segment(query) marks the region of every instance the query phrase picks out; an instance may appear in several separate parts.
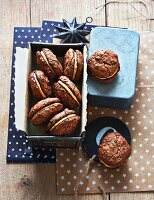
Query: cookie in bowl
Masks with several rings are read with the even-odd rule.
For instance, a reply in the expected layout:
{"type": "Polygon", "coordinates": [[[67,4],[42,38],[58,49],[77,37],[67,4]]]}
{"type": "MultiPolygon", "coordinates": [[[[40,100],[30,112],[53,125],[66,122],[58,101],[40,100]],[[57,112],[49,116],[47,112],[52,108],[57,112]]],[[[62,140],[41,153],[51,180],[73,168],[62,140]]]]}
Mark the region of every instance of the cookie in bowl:
{"type": "Polygon", "coordinates": [[[81,79],[82,75],[83,67],[84,63],[83,54],[78,50],[74,50],[70,48],[66,53],[64,57],[64,75],[68,77],[71,80],[75,82],[79,81],[81,79]]]}
{"type": "Polygon", "coordinates": [[[79,124],[80,122],[80,117],[77,115],[76,114],[74,110],[70,110],[66,108],[66,109],[53,117],[50,121],[48,125],[48,130],[49,134],[59,136],[63,136],[72,134],[75,130],[79,124]]]}
{"type": "Polygon", "coordinates": [[[45,99],[44,99],[40,101],[32,107],[28,115],[30,120],[33,125],[39,125],[49,121],[52,117],[63,110],[63,105],[58,98],[47,98],[45,99]]]}
{"type": "Polygon", "coordinates": [[[61,76],[58,81],[57,83],[54,83],[53,88],[54,92],[56,96],[57,97],[61,100],[64,105],[69,108],[75,108],[79,106],[81,102],[81,96],[80,92],[76,86],[73,82],[69,80],[69,78],[65,76],[61,76]]]}
{"type": "Polygon", "coordinates": [[[113,133],[108,133],[103,139],[100,145],[99,146],[98,153],[98,157],[101,163],[102,163],[106,166],[110,168],[115,168],[120,167],[124,165],[131,154],[131,148],[127,141],[126,140],[120,133],[116,132],[111,132],[113,133]]]}
{"type": "Polygon", "coordinates": [[[49,80],[42,71],[38,70],[36,70],[30,73],[29,77],[28,81],[31,88],[31,90],[33,94],[33,96],[40,100],[43,99],[44,99],[51,96],[52,90],[51,85],[49,80]]]}
{"type": "Polygon", "coordinates": [[[113,81],[120,69],[120,66],[118,56],[116,53],[110,50],[100,50],[98,51],[97,51],[93,54],[90,57],[88,61],[88,71],[91,76],[96,79],[100,81],[105,83],[109,83],[113,81]]]}
{"type": "Polygon", "coordinates": [[[61,64],[54,53],[49,49],[47,48],[42,48],[42,50],[36,52],[36,56],[37,62],[41,69],[46,75],[49,79],[54,80],[55,80],[60,76],[62,75],[63,71],[62,65],[61,64]]]}

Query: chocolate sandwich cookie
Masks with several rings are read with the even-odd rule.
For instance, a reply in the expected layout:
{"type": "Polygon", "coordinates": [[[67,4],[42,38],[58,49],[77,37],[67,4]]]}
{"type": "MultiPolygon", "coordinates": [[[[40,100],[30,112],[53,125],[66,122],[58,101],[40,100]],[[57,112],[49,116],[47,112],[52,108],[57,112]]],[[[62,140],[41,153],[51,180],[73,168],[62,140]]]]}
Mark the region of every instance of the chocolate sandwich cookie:
{"type": "Polygon", "coordinates": [[[28,115],[33,125],[39,125],[49,121],[52,117],[63,110],[63,105],[58,98],[48,98],[44,99],[40,101],[32,107],[29,113],[29,115],[28,115]]]}
{"type": "Polygon", "coordinates": [[[84,64],[83,55],[79,50],[74,50],[70,48],[66,53],[64,59],[64,75],[68,77],[71,80],[76,82],[80,80],[82,75],[83,67],[84,64]]]}
{"type": "Polygon", "coordinates": [[[100,161],[101,162],[106,166],[110,168],[116,168],[121,166],[125,164],[131,153],[131,148],[127,141],[126,140],[120,133],[116,132],[111,132],[113,133],[108,133],[107,136],[104,137],[102,142],[99,146],[98,152],[98,156],[100,161]]]}
{"type": "Polygon", "coordinates": [[[81,96],[80,92],[73,82],[69,80],[70,79],[65,76],[61,76],[58,81],[58,82],[53,85],[53,89],[56,96],[57,97],[61,100],[66,107],[71,108],[75,108],[79,106],[81,102],[81,96]]]}
{"type": "Polygon", "coordinates": [[[50,82],[43,72],[39,70],[36,70],[32,72],[31,73],[28,80],[33,94],[37,99],[44,99],[51,96],[52,89],[51,88],[50,82]]]}
{"type": "Polygon", "coordinates": [[[46,48],[43,48],[41,51],[37,51],[36,54],[37,62],[39,65],[41,69],[46,75],[49,79],[54,80],[58,78],[58,77],[62,75],[63,71],[61,63],[59,62],[57,58],[50,49],[46,48]]]}
{"type": "Polygon", "coordinates": [[[113,80],[116,76],[120,69],[120,63],[119,65],[118,55],[112,51],[110,50],[101,50],[97,51],[93,54],[91,56],[88,61],[88,71],[91,76],[96,79],[106,83],[112,82],[113,80]]]}
{"type": "Polygon", "coordinates": [[[80,117],[76,115],[75,111],[71,110],[70,110],[66,108],[66,109],[53,117],[50,121],[48,125],[48,131],[51,135],[55,135],[59,136],[68,135],[73,133],[77,127],[80,121],[80,117]]]}

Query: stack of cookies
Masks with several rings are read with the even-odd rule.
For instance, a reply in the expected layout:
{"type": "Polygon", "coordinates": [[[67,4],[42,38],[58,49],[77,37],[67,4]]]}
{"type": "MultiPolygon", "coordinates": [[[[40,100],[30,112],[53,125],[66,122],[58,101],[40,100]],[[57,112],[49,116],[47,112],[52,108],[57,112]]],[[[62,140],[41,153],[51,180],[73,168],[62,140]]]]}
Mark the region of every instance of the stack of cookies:
{"type": "Polygon", "coordinates": [[[37,102],[30,110],[28,116],[34,126],[38,126],[42,124],[46,124],[46,128],[47,132],[51,135],[59,135],[61,136],[73,134],[76,129],[80,123],[80,117],[78,111],[81,105],[81,95],[80,91],[77,86],[77,83],[81,81],[83,69],[83,54],[79,50],[69,49],[66,53],[63,59],[63,63],[60,62],[51,50],[47,48],[43,48],[41,51],[37,51],[35,55],[36,57],[37,63],[40,69],[31,72],[28,79],[31,92],[37,102]]]}

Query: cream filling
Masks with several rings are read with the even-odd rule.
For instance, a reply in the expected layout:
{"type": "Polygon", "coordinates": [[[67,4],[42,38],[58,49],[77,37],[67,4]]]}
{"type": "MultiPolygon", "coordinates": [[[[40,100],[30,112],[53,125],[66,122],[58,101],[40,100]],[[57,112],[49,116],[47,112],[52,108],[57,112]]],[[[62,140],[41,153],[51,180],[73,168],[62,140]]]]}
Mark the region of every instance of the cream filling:
{"type": "Polygon", "coordinates": [[[51,127],[49,131],[51,131],[57,126],[65,120],[71,117],[73,117],[77,115],[75,114],[71,114],[67,116],[58,121],[56,124],[51,127]]]}
{"type": "Polygon", "coordinates": [[[74,53],[74,57],[75,61],[74,65],[73,76],[72,78],[74,81],[75,77],[77,70],[77,66],[78,68],[77,63],[77,55],[75,51],[74,53]]]}
{"type": "Polygon", "coordinates": [[[115,167],[107,165],[106,163],[99,159],[99,161],[107,167],[110,168],[115,168],[115,167]]]}
{"type": "Polygon", "coordinates": [[[110,166],[106,164],[106,163],[99,159],[101,163],[105,165],[106,167],[111,168],[117,168],[123,166],[125,164],[123,164],[119,166],[110,166]]]}
{"type": "Polygon", "coordinates": [[[75,101],[79,104],[79,103],[76,97],[72,92],[63,82],[59,80],[58,82],[69,94],[75,101]]]}
{"type": "Polygon", "coordinates": [[[54,71],[50,65],[43,51],[40,52],[43,58],[47,65],[53,73],[55,75],[56,75],[54,71]]]}
{"type": "Polygon", "coordinates": [[[119,67],[116,72],[115,70],[115,73],[110,76],[106,77],[107,78],[102,77],[102,78],[97,76],[93,74],[93,76],[94,76],[99,79],[102,80],[106,80],[111,78],[119,71],[119,67]]]}
{"type": "Polygon", "coordinates": [[[35,73],[34,74],[34,78],[37,85],[40,93],[43,98],[46,98],[46,96],[41,88],[41,87],[38,81],[35,73]]]}

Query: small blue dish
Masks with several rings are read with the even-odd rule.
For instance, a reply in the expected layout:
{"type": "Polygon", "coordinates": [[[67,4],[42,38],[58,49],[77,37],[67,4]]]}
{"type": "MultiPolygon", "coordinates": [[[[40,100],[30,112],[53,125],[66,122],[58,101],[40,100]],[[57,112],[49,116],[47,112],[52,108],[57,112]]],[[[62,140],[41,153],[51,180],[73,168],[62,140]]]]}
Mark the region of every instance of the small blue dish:
{"type": "Polygon", "coordinates": [[[136,77],[138,61],[139,45],[140,40],[139,33],[131,30],[118,28],[102,27],[96,27],[91,31],[90,36],[90,42],[89,53],[88,58],[95,52],[99,50],[106,49],[112,50],[114,52],[118,55],[120,66],[120,70],[117,75],[115,79],[110,83],[103,83],[99,81],[94,79],[89,75],[87,83],[88,87],[88,102],[90,106],[104,107],[126,109],[130,107],[132,103],[135,92],[136,77]]]}
{"type": "MultiPolygon", "coordinates": [[[[127,126],[120,120],[116,118],[110,117],[101,117],[92,121],[91,123],[87,125],[86,130],[85,136],[83,141],[82,144],[85,150],[89,157],[92,157],[93,155],[97,155],[98,149],[98,147],[101,142],[106,135],[111,132],[118,132],[126,139],[130,146],[131,144],[131,135],[129,130],[127,126]]],[[[96,156],[94,160],[97,162],[99,162],[98,156],[96,156]]]]}

